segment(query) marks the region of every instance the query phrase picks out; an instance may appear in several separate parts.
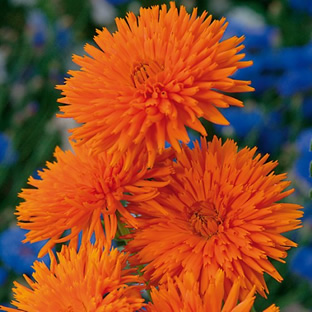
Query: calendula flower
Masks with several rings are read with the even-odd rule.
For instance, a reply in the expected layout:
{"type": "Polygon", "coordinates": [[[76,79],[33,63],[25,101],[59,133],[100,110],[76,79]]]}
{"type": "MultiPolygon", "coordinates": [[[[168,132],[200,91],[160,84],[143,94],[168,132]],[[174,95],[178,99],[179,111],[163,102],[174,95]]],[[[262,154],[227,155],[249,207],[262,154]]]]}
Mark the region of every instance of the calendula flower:
{"type": "Polygon", "coordinates": [[[280,282],[282,278],[270,261],[270,258],[282,262],[287,255],[286,250],[297,245],[280,234],[299,228],[301,223],[299,219],[302,215],[299,205],[278,202],[293,192],[293,189],[287,189],[291,182],[285,180],[287,174],[275,174],[272,170],[277,166],[277,162],[267,161],[269,155],[255,155],[256,149],[245,148],[239,151],[233,140],[228,140],[222,145],[222,141],[215,137],[208,143],[202,138],[200,147],[198,141],[193,150],[184,145],[181,153],[176,155],[176,160],[173,164],[176,173],[171,176],[170,184],[160,190],[160,194],[154,200],[166,211],[165,215],[148,204],[137,204],[127,208],[138,214],[139,227],[128,238],[134,238],[127,243],[126,250],[135,253],[131,261],[135,265],[147,264],[143,269],[145,278],[153,284],[165,283],[164,273],[168,273],[171,277],[178,276],[186,271],[192,271],[195,278],[200,284],[200,290],[203,294],[219,268],[225,272],[224,284],[227,295],[235,280],[241,278],[241,299],[254,287],[263,297],[268,290],[263,275],[265,272],[280,282]]]}
{"type": "Polygon", "coordinates": [[[236,280],[226,301],[223,303],[224,285],[224,273],[222,270],[218,270],[215,277],[211,282],[203,294],[200,293],[199,288],[199,283],[195,280],[194,276],[191,272],[187,272],[179,278],[173,278],[167,277],[168,279],[167,283],[162,285],[157,289],[153,286],[151,293],[152,302],[146,307],[148,312],[160,312],[164,311],[169,312],[183,311],[202,312],[249,312],[253,305],[255,298],[255,287],[251,290],[247,296],[242,302],[238,304],[239,291],[240,287],[240,279],[236,280]]]}
{"type": "Polygon", "coordinates": [[[236,80],[230,77],[240,68],[250,66],[252,61],[241,61],[245,55],[240,52],[243,48],[242,42],[244,38],[232,37],[222,41],[222,37],[227,26],[224,17],[220,20],[212,20],[212,16],[205,12],[197,17],[197,9],[193,10],[192,14],[188,14],[183,6],[178,10],[172,1],[168,10],[166,5],[140,9],[140,16],[136,17],[133,13],[128,13],[125,19],[116,18],[117,31],[112,35],[106,28],[98,30],[94,40],[99,48],[86,44],[85,49],[89,56],[74,56],[73,60],[82,68],[77,71],[69,71],[70,77],[64,85],[58,86],[64,96],[59,102],[67,105],[60,106],[61,114],[57,117],[68,117],[73,118],[82,125],[72,130],[72,138],[81,141],[92,141],[95,149],[99,151],[107,149],[110,154],[114,153],[113,164],[132,144],[148,151],[149,157],[148,164],[151,168],[157,153],[163,152],[166,140],[175,150],[180,151],[179,140],[187,143],[189,139],[185,126],[189,127],[206,136],[206,131],[198,118],[202,117],[216,124],[228,124],[228,122],[218,110],[232,105],[243,106],[242,102],[225,93],[253,91],[249,81],[236,80]]]}
{"type": "Polygon", "coordinates": [[[49,240],[42,248],[39,254],[40,258],[56,244],[71,240],[71,244],[77,245],[79,232],[83,231],[83,239],[89,240],[94,232],[97,241],[101,241],[108,246],[111,240],[115,237],[117,225],[116,211],[123,216],[131,226],[137,227],[136,220],[121,203],[121,200],[132,202],[140,201],[149,201],[158,195],[158,188],[169,183],[164,181],[157,182],[151,178],[166,176],[172,171],[172,167],[163,166],[159,164],[152,169],[146,169],[147,154],[141,153],[137,154],[129,153],[124,154],[117,164],[113,166],[110,165],[112,156],[104,152],[96,155],[86,145],[74,146],[74,152],[69,151],[63,152],[60,148],[56,148],[55,153],[56,162],[46,164],[48,168],[39,173],[41,180],[30,177],[28,183],[35,188],[23,189],[19,196],[25,200],[17,208],[18,225],[22,228],[30,231],[26,234],[25,242],[35,242],[47,239],[49,240]],[[66,230],[71,230],[66,236],[61,237],[66,230]],[[105,233],[102,224],[104,223],[105,233]]]}
{"type": "Polygon", "coordinates": [[[142,288],[140,285],[140,279],[138,275],[133,275],[133,269],[126,269],[128,256],[124,253],[119,253],[118,249],[113,249],[109,252],[107,249],[97,248],[89,243],[81,246],[78,254],[76,249],[63,245],[61,252],[57,253],[57,260],[51,251],[50,253],[51,261],[50,269],[43,262],[35,261],[33,267],[35,271],[32,275],[32,279],[24,275],[24,277],[29,286],[29,288],[15,281],[13,290],[14,298],[11,302],[17,309],[0,306],[1,310],[10,312],[19,311],[27,312],[40,311],[52,312],[59,311],[119,312],[120,311],[127,312],[136,311],[144,305],[140,292],[142,288]]]}
{"type": "MultiPolygon", "coordinates": [[[[187,272],[180,277],[181,278],[176,277],[173,279],[167,276],[167,283],[161,285],[157,288],[153,287],[151,293],[152,302],[147,305],[146,310],[149,312],[172,312],[181,311],[204,312],[250,312],[255,299],[255,286],[251,289],[247,296],[242,302],[238,303],[240,284],[240,279],[236,280],[233,285],[226,300],[223,300],[224,288],[224,273],[222,270],[218,270],[215,276],[211,281],[207,289],[205,289],[202,295],[199,290],[199,283],[195,280],[194,276],[191,272],[187,272]]],[[[279,310],[274,304],[263,312],[278,312],[279,310]]]]}

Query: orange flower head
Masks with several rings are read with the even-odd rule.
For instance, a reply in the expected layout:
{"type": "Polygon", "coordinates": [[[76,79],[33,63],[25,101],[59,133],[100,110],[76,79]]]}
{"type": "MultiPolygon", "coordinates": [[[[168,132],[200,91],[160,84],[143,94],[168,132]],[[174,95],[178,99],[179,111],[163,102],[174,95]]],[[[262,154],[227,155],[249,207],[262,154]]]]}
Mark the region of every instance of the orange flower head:
{"type": "Polygon", "coordinates": [[[30,288],[24,286],[15,281],[13,290],[14,300],[10,303],[18,308],[16,309],[0,306],[1,310],[11,312],[18,311],[29,312],[38,311],[53,312],[57,311],[61,312],[78,311],[101,312],[134,312],[144,306],[143,300],[140,293],[143,287],[139,284],[141,281],[138,275],[134,275],[132,269],[126,269],[128,256],[124,253],[119,253],[118,249],[113,249],[109,252],[101,248],[97,248],[91,244],[81,245],[79,252],[77,254],[76,249],[63,245],[61,252],[57,253],[58,262],[55,258],[54,254],[50,252],[51,261],[50,270],[43,262],[35,261],[33,266],[34,272],[32,275],[33,279],[23,275],[30,288]]]}
{"type": "Polygon", "coordinates": [[[177,161],[173,163],[175,170],[168,185],[161,189],[160,194],[154,200],[167,212],[166,216],[148,204],[135,204],[128,208],[139,215],[137,219],[139,223],[138,230],[134,230],[127,238],[133,238],[126,246],[126,250],[135,253],[131,261],[135,265],[146,264],[143,270],[145,278],[153,284],[165,282],[165,273],[172,277],[188,271],[193,272],[195,278],[200,284],[200,289],[203,293],[218,270],[222,269],[225,273],[226,295],[237,278],[241,279],[241,298],[243,298],[255,284],[257,290],[263,297],[268,290],[262,274],[266,272],[278,281],[283,279],[269,260],[269,258],[282,262],[287,255],[286,250],[297,245],[280,234],[299,228],[301,223],[299,219],[302,215],[301,206],[295,204],[278,202],[293,192],[293,189],[286,190],[291,183],[285,180],[287,174],[275,174],[272,170],[277,166],[277,162],[267,161],[268,156],[255,155],[256,149],[245,148],[239,151],[233,140],[228,140],[223,144],[216,136],[208,143],[203,139],[196,143],[193,151],[183,144],[182,152],[176,155],[177,161]]]}
{"type": "Polygon", "coordinates": [[[114,167],[110,165],[112,156],[105,153],[95,154],[85,145],[74,146],[74,152],[69,151],[63,152],[60,148],[56,148],[55,153],[56,162],[47,163],[47,169],[39,173],[42,179],[29,178],[29,184],[35,188],[23,189],[19,196],[25,200],[17,207],[18,225],[22,228],[28,230],[25,241],[35,242],[47,239],[49,240],[40,251],[39,256],[44,256],[55,244],[71,240],[71,244],[76,245],[78,241],[78,234],[83,230],[83,238],[89,239],[94,232],[97,241],[109,245],[111,240],[115,237],[117,226],[117,210],[131,226],[137,227],[136,220],[121,203],[121,200],[132,202],[142,201],[152,201],[154,197],[158,195],[158,188],[166,185],[168,181],[157,181],[153,178],[168,176],[172,171],[172,167],[163,165],[157,160],[158,165],[151,169],[146,168],[147,155],[143,153],[135,154],[126,152],[114,167]],[[67,236],[62,237],[63,232],[70,230],[67,236]],[[105,233],[102,224],[104,223],[105,233]]]}
{"type": "Polygon", "coordinates": [[[167,277],[168,280],[166,284],[162,284],[158,289],[152,287],[151,295],[153,303],[149,303],[147,307],[146,306],[148,312],[174,312],[178,311],[207,312],[249,312],[253,305],[255,298],[255,287],[252,288],[246,298],[242,302],[238,304],[239,291],[240,287],[240,281],[239,279],[235,281],[226,302],[223,302],[224,284],[224,273],[222,270],[218,270],[215,277],[210,283],[207,289],[205,289],[203,294],[200,293],[199,288],[199,283],[195,280],[194,276],[191,272],[187,272],[179,278],[175,277],[174,279],[167,277]]]}
{"type": "Polygon", "coordinates": [[[212,16],[205,12],[197,17],[197,9],[193,10],[192,14],[188,14],[183,6],[178,10],[172,1],[168,10],[166,5],[141,8],[140,16],[136,17],[133,13],[128,13],[125,19],[116,18],[117,30],[113,35],[105,28],[98,30],[94,40],[99,48],[86,44],[85,49],[89,56],[74,56],[73,60],[82,68],[77,71],[69,71],[70,77],[64,85],[58,86],[64,96],[58,102],[68,104],[60,107],[61,113],[57,116],[74,118],[81,126],[72,130],[72,138],[78,141],[91,141],[96,150],[108,150],[110,154],[114,153],[113,164],[132,144],[148,151],[149,157],[148,165],[152,166],[156,154],[164,150],[165,141],[169,142],[175,150],[180,151],[178,140],[188,143],[189,139],[185,126],[192,128],[205,136],[206,132],[198,118],[202,117],[216,124],[228,124],[228,122],[218,110],[233,105],[242,107],[242,102],[225,93],[253,91],[249,81],[243,81],[230,78],[237,70],[251,65],[252,61],[241,61],[245,55],[239,52],[243,49],[243,37],[234,37],[224,40],[222,38],[227,25],[224,18],[220,20],[212,20],[212,16]]]}

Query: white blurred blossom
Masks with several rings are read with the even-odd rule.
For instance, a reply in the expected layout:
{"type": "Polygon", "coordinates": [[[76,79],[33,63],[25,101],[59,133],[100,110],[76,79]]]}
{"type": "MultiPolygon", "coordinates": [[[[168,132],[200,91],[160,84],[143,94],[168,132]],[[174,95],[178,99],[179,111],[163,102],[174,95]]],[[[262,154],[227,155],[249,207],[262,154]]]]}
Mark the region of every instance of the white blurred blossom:
{"type": "Polygon", "coordinates": [[[6,81],[7,77],[6,64],[7,55],[6,50],[0,48],[0,84],[2,84],[6,81]]]}
{"type": "Polygon", "coordinates": [[[37,2],[37,0],[10,0],[10,3],[14,6],[34,6],[37,2]]]}
{"type": "Polygon", "coordinates": [[[95,24],[103,26],[103,25],[112,23],[114,21],[115,17],[117,14],[115,7],[106,1],[104,0],[90,0],[91,6],[91,13],[93,20],[95,24]]]}

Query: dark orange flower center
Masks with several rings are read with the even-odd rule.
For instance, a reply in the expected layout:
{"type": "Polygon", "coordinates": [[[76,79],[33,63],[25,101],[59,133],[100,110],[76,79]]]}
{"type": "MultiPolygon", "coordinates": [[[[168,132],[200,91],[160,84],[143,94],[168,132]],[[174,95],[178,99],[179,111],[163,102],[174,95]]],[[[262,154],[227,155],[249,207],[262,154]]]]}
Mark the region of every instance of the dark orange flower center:
{"type": "Polygon", "coordinates": [[[133,74],[132,72],[131,78],[135,87],[137,88],[141,85],[145,83],[148,78],[158,73],[163,70],[163,66],[161,66],[158,62],[154,61],[150,61],[148,62],[142,62],[134,65],[133,74]]]}
{"type": "Polygon", "coordinates": [[[209,238],[218,232],[218,228],[222,221],[217,212],[213,204],[209,202],[198,202],[193,205],[191,209],[193,212],[189,220],[194,231],[202,237],[209,238]]]}

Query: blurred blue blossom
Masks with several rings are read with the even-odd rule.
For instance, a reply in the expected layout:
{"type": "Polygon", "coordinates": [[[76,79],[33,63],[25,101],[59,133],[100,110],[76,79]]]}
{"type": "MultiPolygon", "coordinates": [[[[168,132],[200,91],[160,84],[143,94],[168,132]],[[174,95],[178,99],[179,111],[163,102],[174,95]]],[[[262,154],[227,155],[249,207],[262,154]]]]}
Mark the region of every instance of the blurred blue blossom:
{"type": "Polygon", "coordinates": [[[42,168],[39,168],[33,172],[32,177],[35,179],[42,180],[42,179],[40,175],[40,173],[44,171],[44,168],[40,167],[42,168]]]}
{"type": "Polygon", "coordinates": [[[305,98],[304,99],[302,105],[302,117],[305,118],[312,118],[312,97],[307,97],[305,98]]]}
{"type": "Polygon", "coordinates": [[[296,147],[298,151],[298,152],[302,153],[309,152],[311,148],[312,138],[312,128],[308,128],[301,131],[296,140],[296,147]]]}
{"type": "Polygon", "coordinates": [[[312,158],[312,153],[309,153],[305,152],[300,155],[295,162],[293,167],[295,174],[296,178],[297,178],[307,185],[308,188],[312,187],[312,179],[310,175],[310,165],[312,158]]]}
{"type": "Polygon", "coordinates": [[[263,114],[259,109],[255,108],[242,110],[241,108],[235,107],[230,107],[222,112],[225,117],[231,124],[228,126],[215,125],[216,130],[224,135],[233,134],[239,138],[243,138],[247,136],[250,132],[254,131],[258,131],[262,127],[264,123],[263,114]]]}
{"type": "Polygon", "coordinates": [[[295,252],[293,256],[290,264],[290,268],[292,272],[312,282],[312,269],[311,271],[312,265],[312,248],[310,247],[298,247],[295,252]]]}
{"type": "Polygon", "coordinates": [[[31,43],[36,47],[42,47],[46,43],[48,36],[48,24],[47,19],[45,15],[41,10],[37,9],[32,9],[28,14],[26,22],[27,31],[30,38],[31,43]]]}
{"type": "Polygon", "coordinates": [[[266,153],[273,154],[279,151],[283,144],[288,141],[288,137],[290,132],[289,128],[283,125],[282,120],[282,112],[278,110],[273,110],[266,114],[264,120],[265,120],[264,124],[259,133],[258,144],[259,149],[262,153],[266,153]]]}
{"type": "Polygon", "coordinates": [[[292,8],[297,10],[299,11],[306,12],[312,15],[312,1],[310,0],[289,0],[289,3],[292,8]]]}
{"type": "MultiPolygon", "coordinates": [[[[13,226],[0,233],[0,258],[6,267],[14,271],[18,274],[24,274],[22,273],[30,274],[33,272],[32,265],[37,258],[38,253],[43,245],[45,244],[45,241],[40,242],[31,244],[29,243],[21,243],[25,238],[27,231],[20,228],[16,226],[13,226]]],[[[44,262],[48,265],[50,261],[48,254],[39,260],[44,262]]]]}
{"type": "Polygon", "coordinates": [[[295,142],[297,151],[298,151],[298,156],[293,166],[294,174],[298,180],[305,184],[308,188],[312,187],[312,179],[310,175],[310,167],[312,158],[312,154],[310,150],[311,146],[312,132],[312,128],[309,128],[302,131],[295,142]]]}
{"type": "Polygon", "coordinates": [[[0,286],[2,286],[6,281],[8,277],[8,273],[4,268],[0,267],[0,286]]]}
{"type": "Polygon", "coordinates": [[[303,222],[306,221],[311,225],[312,225],[312,204],[310,200],[308,203],[307,201],[307,203],[303,205],[304,209],[303,211],[304,213],[302,219],[303,222]]]}
{"type": "MultiPolygon", "coordinates": [[[[312,69],[308,68],[299,68],[295,70],[291,70],[287,72],[280,78],[278,83],[277,86],[278,93],[283,96],[287,97],[292,95],[298,92],[305,92],[309,90],[310,88],[312,91],[312,69]]],[[[300,58],[299,54],[297,58],[300,58]]],[[[307,63],[306,66],[308,65],[307,63]]]]}
{"type": "Polygon", "coordinates": [[[247,50],[258,51],[268,51],[266,50],[274,45],[277,37],[278,37],[278,29],[274,27],[267,25],[262,15],[259,14],[250,8],[248,7],[236,7],[227,14],[227,20],[229,24],[226,30],[224,38],[228,38],[234,36],[240,37],[241,36],[245,36],[244,44],[247,50]]]}
{"type": "Polygon", "coordinates": [[[188,133],[190,140],[190,141],[191,142],[187,143],[187,146],[191,149],[195,148],[194,147],[194,145],[195,141],[199,141],[200,143],[200,137],[201,137],[199,133],[195,131],[191,130],[189,130],[188,133]]]}
{"type": "MultiPolygon", "coordinates": [[[[200,141],[200,137],[201,137],[199,133],[193,130],[189,130],[187,131],[190,139],[189,143],[187,143],[187,146],[191,149],[195,148],[194,147],[195,140],[200,141]]],[[[165,148],[167,148],[171,146],[166,140],[165,143],[165,148]]]]}
{"type": "Polygon", "coordinates": [[[9,136],[5,135],[7,134],[0,133],[0,165],[10,165],[14,164],[17,160],[17,154],[13,147],[12,141],[9,136]]]}
{"type": "Polygon", "coordinates": [[[271,57],[273,60],[276,69],[280,69],[293,70],[300,68],[298,67],[304,68],[308,66],[312,65],[311,52],[312,54],[312,44],[310,43],[303,46],[285,47],[274,52],[271,57]]]}
{"type": "Polygon", "coordinates": [[[55,31],[56,35],[56,43],[61,49],[65,49],[71,46],[71,44],[73,40],[73,35],[71,26],[72,22],[70,17],[66,16],[63,16],[62,18],[57,21],[55,27],[56,27],[55,31]]]}
{"type": "Polygon", "coordinates": [[[272,49],[268,49],[252,55],[250,57],[253,61],[253,66],[242,69],[235,74],[235,78],[240,79],[244,79],[247,77],[251,81],[256,93],[261,93],[269,89],[275,88],[282,96],[289,96],[302,91],[306,91],[312,88],[312,46],[310,42],[308,45],[288,48],[272,49]]]}
{"type": "Polygon", "coordinates": [[[113,5],[117,5],[130,2],[130,0],[107,0],[107,2],[113,5]]]}

